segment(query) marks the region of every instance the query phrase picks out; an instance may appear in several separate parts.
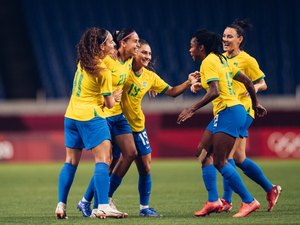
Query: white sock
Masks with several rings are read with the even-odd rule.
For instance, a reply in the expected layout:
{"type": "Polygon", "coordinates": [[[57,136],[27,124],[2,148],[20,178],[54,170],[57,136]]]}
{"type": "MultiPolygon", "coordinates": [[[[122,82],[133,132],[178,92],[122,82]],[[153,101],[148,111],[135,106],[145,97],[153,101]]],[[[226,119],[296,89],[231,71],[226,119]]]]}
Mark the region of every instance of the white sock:
{"type": "Polygon", "coordinates": [[[149,208],[149,205],[141,205],[140,203],[140,210],[144,209],[149,208]]]}
{"type": "Polygon", "coordinates": [[[98,209],[100,210],[104,210],[108,208],[109,206],[109,204],[98,204],[98,209]]]}
{"type": "Polygon", "coordinates": [[[90,202],[84,198],[86,197],[83,197],[81,201],[84,202],[90,202]]]}
{"type": "Polygon", "coordinates": [[[62,202],[60,202],[57,204],[63,207],[66,208],[66,204],[62,202]]]}

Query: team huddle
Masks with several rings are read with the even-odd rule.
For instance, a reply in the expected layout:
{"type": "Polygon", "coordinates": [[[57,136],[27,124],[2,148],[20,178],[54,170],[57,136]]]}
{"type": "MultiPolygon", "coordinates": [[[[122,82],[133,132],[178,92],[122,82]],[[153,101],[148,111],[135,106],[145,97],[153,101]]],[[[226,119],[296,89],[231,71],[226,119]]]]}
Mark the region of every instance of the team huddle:
{"type": "Polygon", "coordinates": [[[123,29],[112,34],[103,28],[90,28],[82,36],[77,46],[77,69],[74,77],[72,94],[65,114],[64,127],[66,154],[66,161],[59,175],[58,190],[58,202],[55,213],[57,219],[67,219],[66,209],[67,199],[82,153],[82,149],[91,150],[95,159],[94,175],[77,207],[85,217],[104,219],[108,217],[119,218],[128,217],[128,213],[119,211],[113,201],[113,194],[121,184],[123,178],[134,161],[137,167],[139,175],[138,185],[140,206],[138,214],[142,217],[158,217],[163,216],[150,206],[150,197],[152,184],[151,175],[151,150],[145,126],[145,117],[141,106],[143,98],[147,92],[175,97],[190,89],[193,93],[203,88],[207,91],[204,96],[179,114],[177,123],[183,123],[195,114],[199,109],[212,101],[214,117],[208,124],[197,148],[197,156],[202,165],[202,177],[208,193],[208,199],[203,208],[193,214],[197,216],[206,216],[213,212],[229,212],[232,208],[231,199],[233,191],[239,195],[242,201],[240,209],[233,217],[244,217],[260,208],[260,204],[248,191],[235,167],[237,166],[250,178],[257,183],[265,190],[268,203],[268,211],[271,211],[276,204],[282,188],[270,182],[257,164],[247,157],[245,152],[248,130],[255,116],[265,116],[267,111],[257,100],[256,93],[266,89],[265,76],[260,69],[256,60],[244,51],[245,30],[250,24],[244,21],[237,20],[224,30],[223,37],[205,29],[199,30],[192,36],[189,51],[194,61],[202,61],[200,70],[189,74],[186,81],[173,87],[168,84],[155,73],[151,59],[151,46],[144,40],[140,39],[136,31],[129,29],[123,29]],[[217,188],[217,169],[223,177],[224,195],[219,199],[217,188]],[[92,199],[95,203],[91,209],[92,199]]]}

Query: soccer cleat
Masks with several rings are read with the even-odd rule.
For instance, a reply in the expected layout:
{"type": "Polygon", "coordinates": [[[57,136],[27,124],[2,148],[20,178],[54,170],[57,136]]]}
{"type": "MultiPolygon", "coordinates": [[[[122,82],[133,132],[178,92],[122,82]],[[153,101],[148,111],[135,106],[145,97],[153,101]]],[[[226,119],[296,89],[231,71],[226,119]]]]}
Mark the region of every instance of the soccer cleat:
{"type": "Polygon", "coordinates": [[[109,206],[105,208],[98,208],[97,211],[93,212],[93,216],[94,214],[97,218],[104,219],[108,217],[111,218],[125,218],[125,217],[124,213],[112,208],[109,206]]]}
{"type": "Polygon", "coordinates": [[[194,215],[195,216],[206,216],[213,212],[216,212],[217,213],[221,211],[222,207],[222,203],[220,199],[216,200],[218,201],[213,202],[209,202],[207,201],[204,206],[200,210],[195,212],[194,215]]]}
{"type": "Polygon", "coordinates": [[[160,217],[163,216],[156,212],[156,210],[154,208],[145,208],[141,210],[140,211],[139,216],[142,217],[160,217]]]}
{"type": "Polygon", "coordinates": [[[240,207],[239,212],[233,215],[234,218],[246,217],[248,215],[252,212],[253,212],[260,208],[260,203],[255,199],[250,203],[244,203],[243,201],[240,207]]]}
{"type": "Polygon", "coordinates": [[[59,219],[68,219],[67,215],[66,214],[66,204],[62,203],[64,202],[59,202],[57,205],[55,212],[56,218],[59,219]]]}
{"type": "Polygon", "coordinates": [[[230,212],[232,209],[232,203],[228,203],[225,199],[221,199],[222,204],[222,208],[221,208],[220,212],[230,212]]]}
{"type": "Polygon", "coordinates": [[[91,215],[92,209],[91,211],[90,204],[92,203],[88,202],[85,202],[81,200],[80,200],[77,206],[77,209],[82,212],[83,216],[86,217],[90,217],[91,215]]]}
{"type": "Polygon", "coordinates": [[[268,192],[267,193],[266,198],[268,202],[268,210],[269,212],[272,211],[277,202],[279,196],[282,190],[281,186],[277,185],[274,185],[272,189],[268,192]]]}
{"type": "MultiPolygon", "coordinates": [[[[109,198],[109,206],[113,209],[118,211],[118,210],[114,201],[112,198],[109,198]]],[[[128,213],[124,212],[124,217],[128,217],[128,213]]]]}
{"type": "Polygon", "coordinates": [[[95,208],[97,209],[93,209],[91,212],[90,218],[97,218],[97,210],[99,209],[95,208]]]}

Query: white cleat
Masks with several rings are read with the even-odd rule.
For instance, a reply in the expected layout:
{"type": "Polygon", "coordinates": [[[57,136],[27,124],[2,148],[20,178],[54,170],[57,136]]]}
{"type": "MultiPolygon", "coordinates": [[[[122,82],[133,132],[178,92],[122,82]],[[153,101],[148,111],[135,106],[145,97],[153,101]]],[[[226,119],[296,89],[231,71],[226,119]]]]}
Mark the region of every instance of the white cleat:
{"type": "Polygon", "coordinates": [[[92,215],[95,215],[97,218],[104,219],[108,217],[111,218],[125,218],[125,214],[124,213],[112,208],[112,207],[109,206],[105,208],[98,208],[97,211],[93,212],[92,211],[92,215]]]}
{"type": "Polygon", "coordinates": [[[97,218],[97,210],[99,209],[93,209],[91,213],[90,218],[97,218]]]}
{"type": "MultiPolygon", "coordinates": [[[[112,198],[109,198],[109,206],[113,209],[118,211],[118,210],[114,201],[112,198]]],[[[128,217],[128,213],[124,212],[123,211],[124,217],[128,217]]]]}
{"type": "Polygon", "coordinates": [[[66,214],[66,204],[65,204],[61,202],[60,201],[57,205],[55,212],[56,218],[59,219],[68,219],[68,218],[66,214]]]}

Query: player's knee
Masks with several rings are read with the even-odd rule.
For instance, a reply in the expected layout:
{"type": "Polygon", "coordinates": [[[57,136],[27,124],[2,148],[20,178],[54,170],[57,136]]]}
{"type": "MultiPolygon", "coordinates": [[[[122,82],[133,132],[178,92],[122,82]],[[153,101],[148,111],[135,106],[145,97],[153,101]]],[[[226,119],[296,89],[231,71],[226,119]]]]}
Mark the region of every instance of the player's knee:
{"type": "Polygon", "coordinates": [[[203,145],[200,143],[197,147],[195,156],[198,157],[202,154],[204,153],[205,150],[205,154],[207,152],[206,149],[204,149],[203,145]]]}
{"type": "Polygon", "coordinates": [[[149,162],[150,163],[146,163],[145,168],[145,172],[148,174],[150,174],[151,168],[151,163],[149,162]]]}
{"type": "Polygon", "coordinates": [[[136,150],[129,150],[131,151],[127,151],[126,154],[123,154],[123,158],[127,160],[133,161],[137,156],[138,154],[136,150]]]}
{"type": "Polygon", "coordinates": [[[234,154],[233,158],[235,162],[235,163],[240,164],[246,159],[246,155],[244,154],[234,154]]]}
{"type": "Polygon", "coordinates": [[[224,160],[214,159],[214,162],[213,163],[216,168],[219,169],[225,166],[225,161],[224,160]]]}

